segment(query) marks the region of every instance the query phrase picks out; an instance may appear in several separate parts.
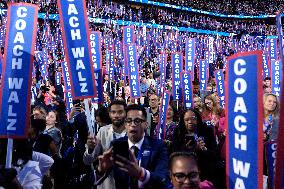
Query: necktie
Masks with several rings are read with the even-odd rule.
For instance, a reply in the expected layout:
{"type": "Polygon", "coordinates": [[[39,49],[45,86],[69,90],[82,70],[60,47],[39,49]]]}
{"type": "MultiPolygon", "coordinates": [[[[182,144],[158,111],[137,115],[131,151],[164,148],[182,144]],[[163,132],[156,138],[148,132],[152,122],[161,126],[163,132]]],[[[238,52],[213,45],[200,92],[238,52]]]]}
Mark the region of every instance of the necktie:
{"type": "MultiPolygon", "coordinates": [[[[130,189],[138,189],[138,180],[135,178],[130,177],[130,189]]],[[[134,145],[131,147],[131,151],[134,153],[136,159],[138,157],[139,149],[139,148],[134,145]]]]}
{"type": "Polygon", "coordinates": [[[137,146],[133,145],[131,148],[131,149],[134,154],[136,159],[138,157],[139,149],[137,146]]]}

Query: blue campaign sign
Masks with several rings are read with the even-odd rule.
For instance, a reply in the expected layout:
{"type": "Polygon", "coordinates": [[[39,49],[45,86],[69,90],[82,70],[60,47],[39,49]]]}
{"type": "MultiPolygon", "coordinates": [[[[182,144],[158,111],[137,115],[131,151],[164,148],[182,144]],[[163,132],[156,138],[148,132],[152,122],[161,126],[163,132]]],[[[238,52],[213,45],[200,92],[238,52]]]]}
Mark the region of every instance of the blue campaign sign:
{"type": "Polygon", "coordinates": [[[265,158],[267,166],[268,180],[269,189],[273,189],[275,188],[274,185],[275,172],[276,164],[276,155],[277,145],[276,141],[271,141],[273,142],[267,142],[265,145],[265,158]]]}
{"type": "Polygon", "coordinates": [[[270,77],[270,71],[268,61],[267,55],[265,51],[263,51],[262,57],[262,61],[263,75],[263,79],[266,77],[270,77]]]}
{"type": "Polygon", "coordinates": [[[165,139],[166,135],[166,129],[167,129],[166,125],[167,119],[166,119],[168,107],[169,105],[171,93],[170,92],[166,90],[167,91],[164,91],[162,99],[162,105],[160,107],[160,112],[158,130],[159,133],[157,135],[158,139],[165,139]]]}
{"type": "Polygon", "coordinates": [[[282,66],[282,61],[272,59],[271,62],[271,81],[272,93],[279,97],[280,96],[281,86],[282,77],[283,73],[282,66]]]}
{"type": "Polygon", "coordinates": [[[200,87],[200,91],[205,91],[207,86],[207,75],[208,65],[208,61],[206,60],[201,60],[200,63],[199,67],[199,71],[200,87]]]}
{"type": "Polygon", "coordinates": [[[132,26],[126,26],[124,27],[123,28],[123,44],[125,45],[130,44],[135,42],[134,39],[134,27],[132,26]]]}
{"type": "Polygon", "coordinates": [[[65,90],[67,91],[71,91],[71,82],[69,70],[67,64],[67,62],[62,62],[63,75],[64,81],[65,90]]]}
{"type": "Polygon", "coordinates": [[[183,101],[185,108],[192,108],[193,106],[193,92],[192,88],[193,89],[192,85],[191,74],[189,71],[182,71],[181,74],[181,79],[183,95],[182,94],[183,98],[183,101]]]}
{"type": "Polygon", "coordinates": [[[67,0],[57,0],[60,17],[60,24],[62,28],[65,54],[65,59],[66,59],[71,77],[71,83],[72,95],[74,99],[85,98],[89,98],[96,97],[96,89],[94,76],[93,71],[93,65],[91,59],[90,37],[89,32],[88,20],[87,15],[86,4],[84,0],[71,1],[67,0]]]}
{"type": "Polygon", "coordinates": [[[166,82],[166,72],[167,58],[167,54],[165,53],[161,53],[163,54],[159,54],[158,59],[160,66],[160,87],[159,85],[161,92],[162,93],[163,93],[165,84],[166,82]]]}
{"type": "Polygon", "coordinates": [[[188,38],[187,40],[186,38],[185,47],[185,69],[186,71],[190,71],[191,73],[192,79],[194,79],[194,69],[195,55],[196,43],[195,45],[196,39],[194,38],[188,38]]]}
{"type": "Polygon", "coordinates": [[[101,34],[98,30],[97,32],[91,32],[90,37],[91,43],[91,47],[92,59],[94,70],[96,84],[97,90],[97,102],[99,103],[103,103],[103,87],[102,64],[102,60],[101,41],[101,34]]]}
{"type": "Polygon", "coordinates": [[[36,36],[37,22],[38,6],[25,3],[20,3],[16,4],[12,3],[8,5],[8,13],[6,26],[7,30],[5,53],[3,65],[3,73],[0,104],[1,117],[0,138],[25,138],[29,127],[30,120],[29,113],[30,115],[31,92],[30,93],[32,70],[34,58],[33,59],[36,36]]]}
{"type": "Polygon", "coordinates": [[[115,51],[111,50],[110,49],[109,54],[110,59],[109,64],[110,62],[109,67],[109,76],[110,80],[114,80],[115,76],[115,69],[116,71],[115,63],[114,52],[115,51]]]}
{"type": "Polygon", "coordinates": [[[172,83],[173,99],[175,100],[179,100],[181,99],[181,95],[180,74],[181,73],[183,69],[182,54],[177,52],[171,54],[172,68],[172,83]]]}
{"type": "Polygon", "coordinates": [[[251,51],[253,52],[239,53],[230,57],[227,66],[226,106],[227,133],[226,143],[227,147],[226,167],[227,175],[227,189],[244,188],[252,188],[263,189],[263,133],[262,129],[263,125],[262,88],[261,62],[262,56],[262,51],[251,51]]]}
{"type": "Polygon", "coordinates": [[[137,58],[137,54],[136,45],[134,44],[129,44],[131,45],[126,45],[126,61],[129,72],[129,78],[130,94],[132,98],[139,98],[141,97],[140,82],[139,70],[137,58]]]}
{"type": "Polygon", "coordinates": [[[223,70],[216,70],[215,73],[215,77],[217,88],[218,95],[220,99],[220,106],[224,108],[225,106],[225,88],[224,77],[223,70]]]}
{"type": "Polygon", "coordinates": [[[55,79],[56,85],[61,85],[61,73],[60,72],[56,72],[55,75],[55,79]]]}
{"type": "Polygon", "coordinates": [[[269,46],[270,48],[269,47],[270,51],[270,60],[276,60],[277,58],[277,38],[271,38],[273,39],[269,39],[269,46]]]}

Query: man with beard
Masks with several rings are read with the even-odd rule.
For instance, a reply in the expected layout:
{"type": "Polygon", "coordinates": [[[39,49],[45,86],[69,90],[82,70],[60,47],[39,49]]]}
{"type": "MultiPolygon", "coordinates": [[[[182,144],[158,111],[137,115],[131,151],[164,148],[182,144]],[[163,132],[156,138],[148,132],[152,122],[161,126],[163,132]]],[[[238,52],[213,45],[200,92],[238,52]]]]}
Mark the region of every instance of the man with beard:
{"type": "MultiPolygon", "coordinates": [[[[92,135],[89,136],[87,142],[86,146],[86,150],[83,157],[83,160],[86,165],[93,165],[93,164],[99,155],[104,154],[102,153],[109,149],[111,141],[126,136],[126,132],[124,124],[124,122],[126,115],[125,109],[127,104],[123,101],[115,100],[110,104],[109,109],[109,114],[112,124],[102,127],[99,131],[96,137],[92,135]]],[[[98,186],[98,189],[105,189],[103,188],[111,189],[115,189],[115,183],[112,174],[110,174],[104,181],[101,185],[98,186]]]]}

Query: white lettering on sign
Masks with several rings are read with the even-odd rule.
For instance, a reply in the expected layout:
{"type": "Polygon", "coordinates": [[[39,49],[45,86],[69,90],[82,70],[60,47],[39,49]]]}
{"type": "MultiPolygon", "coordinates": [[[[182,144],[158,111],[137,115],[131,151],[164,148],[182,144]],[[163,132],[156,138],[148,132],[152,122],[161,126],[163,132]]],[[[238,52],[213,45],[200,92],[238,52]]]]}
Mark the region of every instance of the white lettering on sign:
{"type": "MultiPolygon", "coordinates": [[[[75,60],[74,64],[76,65],[76,69],[77,77],[79,82],[80,90],[81,93],[88,93],[87,84],[87,79],[85,75],[84,76],[84,72],[86,69],[84,61],[83,63],[83,58],[89,55],[85,55],[85,47],[75,47],[77,48],[71,48],[72,54],[72,55],[75,60]]],[[[79,29],[80,24],[78,15],[78,11],[75,5],[75,4],[70,3],[69,5],[68,3],[68,9],[67,14],[69,17],[70,15],[68,24],[72,29],[70,30],[71,38],[72,41],[77,41],[82,39],[80,28],[79,29]]],[[[74,0],[68,0],[68,2],[74,2],[74,0]]]]}
{"type": "MultiPolygon", "coordinates": [[[[16,14],[19,19],[15,22],[13,27],[11,28],[16,30],[16,34],[13,41],[12,58],[11,67],[13,74],[16,70],[20,70],[23,68],[22,67],[24,48],[23,44],[25,43],[24,35],[23,35],[22,31],[28,29],[26,21],[22,18],[27,18],[27,9],[24,7],[18,7],[16,11],[16,14]]],[[[8,100],[8,116],[7,121],[8,123],[6,127],[7,131],[15,131],[16,129],[17,117],[17,113],[15,113],[13,104],[19,104],[20,102],[18,91],[22,89],[23,79],[23,78],[18,77],[17,78],[15,73],[13,77],[9,77],[8,80],[9,97],[8,100]]]]}
{"type": "MultiPolygon", "coordinates": [[[[234,117],[234,127],[236,131],[234,134],[234,145],[235,149],[241,150],[243,151],[247,151],[247,135],[243,134],[247,129],[247,121],[246,117],[248,112],[245,101],[244,102],[243,96],[245,96],[247,91],[247,82],[241,76],[243,76],[246,72],[247,71],[245,67],[247,63],[242,59],[237,59],[234,63],[234,74],[241,77],[237,77],[234,81],[234,92],[236,96],[234,106],[234,112],[238,114],[234,117]]],[[[234,173],[239,176],[236,179],[234,189],[239,188],[241,189],[246,188],[245,185],[243,178],[247,178],[249,174],[250,167],[250,163],[246,162],[233,158],[232,159],[233,163],[233,167],[234,173]]]]}

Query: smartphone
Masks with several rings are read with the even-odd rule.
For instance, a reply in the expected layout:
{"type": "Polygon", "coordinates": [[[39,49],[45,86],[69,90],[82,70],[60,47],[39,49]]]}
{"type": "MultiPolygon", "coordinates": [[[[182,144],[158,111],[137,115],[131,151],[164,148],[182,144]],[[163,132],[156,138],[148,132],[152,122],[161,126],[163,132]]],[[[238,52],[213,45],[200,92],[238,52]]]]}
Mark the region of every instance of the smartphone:
{"type": "Polygon", "coordinates": [[[194,145],[196,141],[195,140],[195,136],[191,136],[187,135],[185,137],[186,142],[189,142],[190,140],[190,144],[188,145],[194,145]]]}
{"type": "Polygon", "coordinates": [[[127,159],[129,159],[129,147],[128,142],[127,140],[123,141],[119,140],[116,140],[112,142],[113,146],[113,151],[114,157],[115,159],[116,155],[119,155],[127,159]]]}

